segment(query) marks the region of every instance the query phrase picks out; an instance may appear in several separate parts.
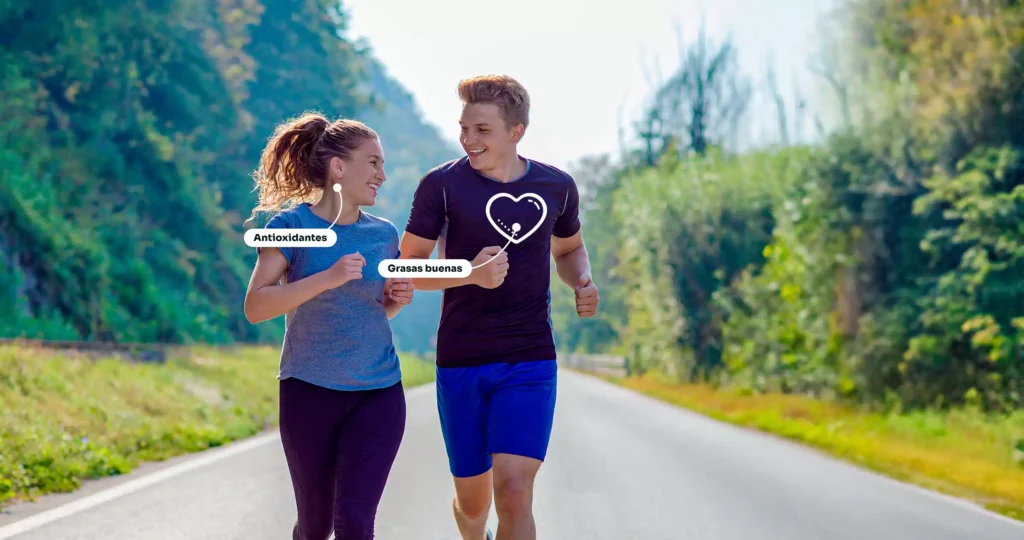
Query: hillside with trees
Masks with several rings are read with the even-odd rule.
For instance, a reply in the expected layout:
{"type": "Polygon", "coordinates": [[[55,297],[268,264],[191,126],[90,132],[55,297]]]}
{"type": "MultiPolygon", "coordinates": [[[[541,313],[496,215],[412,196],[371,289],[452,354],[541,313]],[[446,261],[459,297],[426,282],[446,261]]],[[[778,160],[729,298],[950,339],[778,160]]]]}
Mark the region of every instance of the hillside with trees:
{"type": "MultiPolygon", "coordinates": [[[[265,142],[278,122],[307,110],[364,120],[381,133],[388,159],[389,180],[374,211],[403,227],[417,179],[430,167],[457,155],[457,150],[422,120],[410,95],[389,76],[367,47],[345,36],[347,15],[336,1],[225,0],[209,3],[174,0],[156,3],[59,2],[46,7],[10,0],[0,1],[0,231],[0,333],[5,337],[145,342],[192,342],[277,341],[283,329],[283,318],[255,326],[246,322],[240,307],[256,253],[242,242],[244,228],[263,224],[269,215],[246,223],[256,202],[251,175],[265,142]]],[[[436,326],[439,298],[424,298],[416,306],[422,317],[405,317],[395,323],[401,346],[424,351],[436,326]]]]}

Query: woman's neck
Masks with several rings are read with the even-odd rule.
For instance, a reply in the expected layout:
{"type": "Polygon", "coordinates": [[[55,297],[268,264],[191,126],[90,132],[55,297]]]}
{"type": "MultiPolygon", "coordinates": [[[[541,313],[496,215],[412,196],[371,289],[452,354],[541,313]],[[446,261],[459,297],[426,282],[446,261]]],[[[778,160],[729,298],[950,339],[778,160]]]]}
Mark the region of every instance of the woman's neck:
{"type": "Polygon", "coordinates": [[[327,193],[326,190],[320,200],[311,207],[312,211],[319,217],[333,224],[337,218],[336,224],[345,225],[354,223],[359,220],[360,211],[357,204],[350,203],[346,200],[342,203],[339,196],[332,191],[327,193]],[[341,214],[339,218],[339,206],[341,209],[341,214]]]}

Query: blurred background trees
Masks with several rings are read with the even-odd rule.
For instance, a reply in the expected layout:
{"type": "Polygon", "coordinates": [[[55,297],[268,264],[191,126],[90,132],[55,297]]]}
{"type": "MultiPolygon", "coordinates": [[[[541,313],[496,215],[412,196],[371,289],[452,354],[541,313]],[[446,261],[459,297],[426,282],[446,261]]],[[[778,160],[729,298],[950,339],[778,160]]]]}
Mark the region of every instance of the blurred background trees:
{"type": "MultiPolygon", "coordinates": [[[[842,0],[823,27],[818,90],[832,97],[833,123],[800,101],[783,101],[770,61],[762,78],[740,71],[732,41],[715,42],[702,33],[684,44],[678,67],[651,90],[646,111],[632,122],[620,156],[587,156],[571,170],[580,184],[587,245],[602,298],[601,312],[591,320],[576,317],[570,289],[553,284],[552,322],[561,351],[624,353],[635,372],[659,372],[676,379],[800,393],[886,407],[969,405],[998,410],[1021,407],[1024,376],[1024,4],[1010,0],[842,0]],[[751,144],[740,135],[760,92],[779,123],[772,144],[751,144]]],[[[173,342],[277,341],[284,323],[249,325],[240,306],[255,254],[240,239],[255,200],[249,175],[273,124],[307,109],[365,119],[385,137],[392,183],[380,198],[377,211],[403,226],[416,182],[428,168],[461,154],[421,120],[411,97],[361,43],[345,38],[345,11],[327,0],[220,0],[209,4],[171,0],[114,6],[96,1],[61,2],[45,10],[26,1],[0,0],[0,326],[3,336],[173,342]]],[[[400,349],[428,353],[438,320],[440,295],[423,294],[394,324],[400,349]]]]}
{"type": "MultiPolygon", "coordinates": [[[[0,250],[0,335],[58,339],[221,343],[280,339],[284,318],[260,326],[246,323],[240,307],[256,253],[242,242],[243,226],[256,202],[250,175],[275,124],[311,108],[330,116],[356,116],[378,129],[387,143],[390,184],[376,210],[402,228],[416,182],[426,169],[459,153],[421,120],[410,97],[361,45],[345,38],[345,15],[336,1],[224,0],[197,3],[177,0],[110,5],[102,2],[66,2],[44,9],[29,2],[0,1],[0,250]]],[[[439,310],[437,294],[412,308],[422,316],[396,321],[396,333],[406,349],[427,350],[439,310]]],[[[258,216],[256,227],[270,216],[258,216]]]]}
{"type": "MultiPolygon", "coordinates": [[[[1024,5],[1009,0],[845,0],[829,21],[818,71],[838,110],[839,126],[814,144],[789,143],[790,111],[779,102],[778,144],[738,151],[729,136],[747,98],[743,76],[730,68],[731,44],[708,45],[703,34],[689,44],[677,72],[655,91],[635,144],[624,148],[622,162],[611,169],[592,158],[573,171],[591,193],[586,233],[605,304],[595,321],[570,318],[572,296],[556,290],[562,322],[557,327],[564,349],[624,353],[635,371],[655,370],[684,381],[701,381],[846,399],[879,406],[939,406],[965,403],[997,410],[1021,407],[1024,386],[1024,5]]],[[[762,85],[775,94],[773,73],[762,85]]]]}

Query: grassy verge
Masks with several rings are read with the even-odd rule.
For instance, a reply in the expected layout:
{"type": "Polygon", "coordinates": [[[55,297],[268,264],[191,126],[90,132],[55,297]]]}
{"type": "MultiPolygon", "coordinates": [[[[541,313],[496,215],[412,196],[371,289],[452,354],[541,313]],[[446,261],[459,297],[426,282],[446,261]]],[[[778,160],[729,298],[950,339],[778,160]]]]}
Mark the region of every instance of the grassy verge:
{"type": "MultiPolygon", "coordinates": [[[[90,357],[74,353],[13,346],[0,347],[0,507],[43,494],[77,489],[84,480],[129,472],[141,461],[161,460],[176,455],[216,447],[276,426],[278,347],[184,348],[172,352],[164,364],[140,364],[109,357],[90,357]]],[[[411,355],[402,355],[404,382],[406,388],[433,381],[433,366],[411,355]]]]}
{"type": "Polygon", "coordinates": [[[877,414],[801,396],[775,394],[747,395],[737,391],[717,389],[702,385],[683,385],[670,383],[654,375],[627,378],[601,377],[617,384],[718,419],[772,433],[810,445],[894,478],[976,502],[1004,515],[1024,521],[1024,410],[1008,416],[988,416],[976,411],[922,412],[903,414],[877,414]]]}

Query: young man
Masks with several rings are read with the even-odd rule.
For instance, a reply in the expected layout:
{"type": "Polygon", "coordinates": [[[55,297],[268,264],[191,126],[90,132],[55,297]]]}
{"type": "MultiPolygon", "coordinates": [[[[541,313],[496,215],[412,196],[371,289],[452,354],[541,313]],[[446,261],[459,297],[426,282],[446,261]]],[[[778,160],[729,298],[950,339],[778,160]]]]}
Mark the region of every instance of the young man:
{"type": "Polygon", "coordinates": [[[443,291],[443,306],[437,341],[437,404],[456,493],[452,508],[463,540],[493,539],[485,528],[493,494],[498,521],[497,540],[533,540],[537,535],[532,510],[534,480],[547,452],[555,405],[557,370],[550,314],[550,260],[553,256],[559,278],[575,291],[578,315],[588,317],[595,315],[600,297],[592,280],[578,214],[579,200],[576,184],[568,174],[548,165],[521,157],[516,149],[528,124],[529,95],[519,83],[507,76],[482,76],[461,81],[457,89],[463,103],[461,143],[468,156],[438,166],[424,176],[417,190],[401,247],[402,258],[429,258],[437,242],[439,258],[471,260],[474,268],[469,278],[413,278],[414,289],[443,291]]]}

